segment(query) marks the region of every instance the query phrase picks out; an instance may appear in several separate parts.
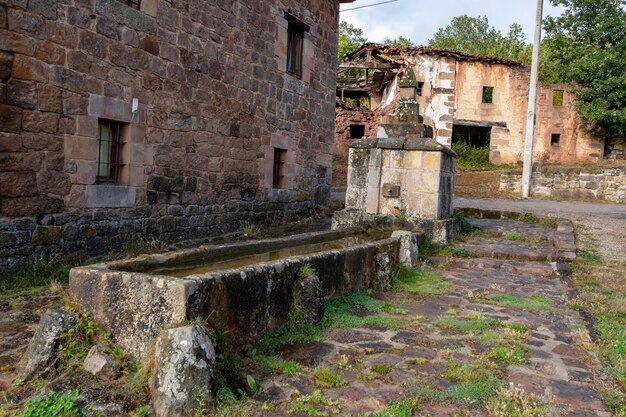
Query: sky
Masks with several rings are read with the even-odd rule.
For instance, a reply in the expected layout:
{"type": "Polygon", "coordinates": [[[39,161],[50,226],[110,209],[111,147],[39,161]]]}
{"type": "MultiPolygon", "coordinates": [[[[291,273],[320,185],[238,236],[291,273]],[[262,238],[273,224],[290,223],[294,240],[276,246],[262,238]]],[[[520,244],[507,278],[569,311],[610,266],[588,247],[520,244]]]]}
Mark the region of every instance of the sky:
{"type": "MultiPolygon", "coordinates": [[[[455,16],[466,14],[473,17],[486,15],[490,24],[506,34],[512,23],[520,23],[525,34],[527,43],[532,43],[534,35],[534,24],[537,2],[532,0],[398,0],[391,3],[355,10],[340,12],[340,18],[357,27],[363,29],[364,35],[370,42],[380,42],[387,37],[394,39],[401,35],[409,39],[416,45],[427,45],[428,41],[439,28],[447,26],[455,16]]],[[[543,12],[544,16],[549,15],[555,16],[561,14],[563,7],[553,7],[548,0],[544,0],[543,12]]],[[[355,2],[340,5],[342,10],[381,2],[385,0],[356,0],[355,2]]]]}

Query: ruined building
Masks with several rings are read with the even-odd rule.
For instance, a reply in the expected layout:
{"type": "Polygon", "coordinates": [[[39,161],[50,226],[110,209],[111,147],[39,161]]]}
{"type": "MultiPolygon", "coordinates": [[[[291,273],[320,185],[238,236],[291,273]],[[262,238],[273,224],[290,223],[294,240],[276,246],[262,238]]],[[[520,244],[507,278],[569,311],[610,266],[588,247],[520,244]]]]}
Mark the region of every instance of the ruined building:
{"type": "Polygon", "coordinates": [[[235,0],[212,2],[193,0],[15,0],[0,2],[0,269],[5,270],[41,255],[62,254],[89,256],[120,248],[125,242],[158,236],[164,242],[201,238],[238,229],[246,221],[271,221],[307,214],[328,198],[331,175],[338,16],[339,3],[352,0],[235,0]]]}
{"type": "MultiPolygon", "coordinates": [[[[348,56],[348,61],[342,64],[337,88],[336,125],[336,158],[341,161],[345,156],[348,144],[351,140],[371,136],[377,125],[384,124],[404,97],[415,99],[419,104],[424,123],[433,127],[435,141],[448,145],[460,140],[475,146],[490,146],[490,162],[512,164],[522,161],[527,111],[530,70],[517,62],[491,57],[474,56],[462,53],[425,47],[403,48],[373,44],[366,44],[348,56]]],[[[536,160],[554,163],[569,164],[584,161],[597,161],[603,157],[605,144],[603,139],[594,137],[584,131],[572,105],[574,97],[567,84],[539,86],[537,109],[537,125],[534,152],[536,160]]]]}

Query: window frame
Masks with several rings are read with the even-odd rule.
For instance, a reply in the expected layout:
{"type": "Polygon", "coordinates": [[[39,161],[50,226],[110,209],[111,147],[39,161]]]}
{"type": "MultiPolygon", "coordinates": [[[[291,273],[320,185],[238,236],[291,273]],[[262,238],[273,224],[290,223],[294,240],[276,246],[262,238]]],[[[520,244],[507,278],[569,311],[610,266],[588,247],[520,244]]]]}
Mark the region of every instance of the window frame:
{"type": "Polygon", "coordinates": [[[482,91],[482,96],[481,98],[482,104],[493,104],[493,99],[495,88],[492,86],[483,86],[482,91]]]}
{"type": "Polygon", "coordinates": [[[273,171],[272,182],[272,188],[277,189],[281,189],[286,188],[286,176],[287,154],[288,151],[285,149],[274,147],[273,171]]]}
{"type": "Polygon", "coordinates": [[[106,119],[98,118],[97,148],[96,163],[96,183],[119,183],[120,179],[120,172],[123,165],[121,162],[121,148],[123,144],[121,133],[124,123],[106,119]],[[107,125],[109,133],[109,149],[108,162],[102,162],[103,158],[102,152],[103,132],[103,126],[107,125]],[[108,165],[108,175],[99,175],[103,164],[108,165]]]}
{"type": "Polygon", "coordinates": [[[565,91],[561,89],[554,89],[553,91],[552,104],[554,107],[562,107],[564,104],[564,95],[565,91]]]}
{"type": "Polygon", "coordinates": [[[118,1],[133,9],[140,11],[141,9],[141,0],[116,0],[118,1]]]}
{"type": "Polygon", "coordinates": [[[286,72],[291,75],[300,79],[302,78],[303,57],[304,45],[304,33],[310,31],[310,27],[294,16],[286,12],[285,11],[284,18],[288,21],[287,34],[287,45],[286,68],[286,72]]]}

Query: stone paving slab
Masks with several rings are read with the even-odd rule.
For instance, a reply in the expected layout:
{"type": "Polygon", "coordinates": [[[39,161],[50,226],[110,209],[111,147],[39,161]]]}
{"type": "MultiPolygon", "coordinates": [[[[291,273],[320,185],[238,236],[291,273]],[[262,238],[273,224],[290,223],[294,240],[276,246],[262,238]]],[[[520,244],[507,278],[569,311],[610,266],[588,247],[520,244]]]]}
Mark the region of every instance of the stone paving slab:
{"type": "MultiPolygon", "coordinates": [[[[566,270],[547,260],[555,259],[554,244],[558,239],[574,239],[558,235],[568,232],[509,220],[473,222],[503,236],[510,230],[542,238],[537,248],[522,240],[511,241],[483,235],[454,246],[478,249],[488,243],[487,256],[476,258],[452,258],[436,269],[452,287],[447,295],[422,296],[406,293],[374,293],[370,295],[404,311],[400,316],[411,322],[411,329],[393,330],[378,326],[333,330],[324,342],[284,349],[279,354],[296,360],[306,367],[311,363],[327,367],[343,377],[347,384],[337,388],[321,388],[312,382],[311,369],[298,377],[289,377],[269,372],[260,377],[274,383],[282,393],[275,397],[287,399],[296,392],[307,393],[318,388],[341,408],[337,415],[364,416],[383,409],[390,401],[414,397],[416,387],[445,391],[455,388],[459,382],[447,376],[451,366],[469,366],[489,356],[507,334],[519,341],[524,356],[520,363],[507,364],[497,359],[489,359],[490,366],[498,368],[506,383],[511,382],[540,397],[550,405],[550,416],[590,416],[603,417],[609,415],[594,387],[596,360],[575,344],[575,339],[585,336],[583,323],[577,312],[567,308],[568,285],[558,277],[566,270]],[[495,327],[472,332],[445,326],[447,322],[467,324],[473,321],[495,327]],[[380,376],[371,370],[376,364],[390,367],[389,373],[380,376]],[[505,253],[516,254],[513,260],[504,260],[497,257],[505,253]],[[316,361],[308,360],[307,355],[316,356],[316,361]]],[[[419,416],[449,416],[454,415],[487,416],[485,408],[456,401],[422,398],[419,416]]],[[[270,410],[258,415],[287,415],[291,410],[289,400],[271,402],[270,410]]]]}

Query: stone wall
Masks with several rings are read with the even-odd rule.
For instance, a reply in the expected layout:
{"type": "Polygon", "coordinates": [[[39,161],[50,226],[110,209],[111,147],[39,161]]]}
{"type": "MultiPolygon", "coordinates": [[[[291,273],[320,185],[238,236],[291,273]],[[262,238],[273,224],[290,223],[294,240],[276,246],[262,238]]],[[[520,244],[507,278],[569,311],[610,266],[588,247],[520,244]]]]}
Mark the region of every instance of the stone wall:
{"type": "Polygon", "coordinates": [[[33,260],[36,256],[82,250],[87,256],[117,248],[126,236],[161,236],[164,240],[211,235],[238,228],[244,220],[269,220],[307,213],[327,200],[331,178],[338,7],[337,2],[322,0],[236,0],[225,2],[143,0],[138,11],[116,0],[0,0],[0,241],[0,269],[33,260]],[[112,120],[123,124],[120,177],[116,185],[96,183],[98,120],[112,120]],[[304,35],[302,79],[286,74],[287,29],[286,11],[311,27],[304,35]],[[272,182],[274,148],[286,149],[285,188],[274,190],[272,182]]]}
{"type": "MultiPolygon", "coordinates": [[[[531,196],[543,196],[556,199],[569,199],[600,200],[616,203],[626,203],[626,166],[604,167],[560,167],[534,166],[531,183],[531,196]]],[[[500,179],[500,190],[520,193],[522,172],[518,170],[502,171],[500,179]]]]}
{"type": "Polygon", "coordinates": [[[605,155],[606,159],[611,160],[622,160],[626,159],[626,138],[612,138],[606,140],[605,149],[605,155]]]}
{"type": "MultiPolygon", "coordinates": [[[[490,158],[491,162],[513,164],[522,160],[526,126],[530,72],[527,68],[477,62],[458,61],[456,70],[454,123],[476,123],[491,127],[490,158]],[[482,90],[485,85],[493,87],[493,103],[482,103],[482,90]]],[[[604,140],[586,133],[577,116],[574,106],[575,98],[568,84],[545,85],[540,83],[538,87],[534,155],[536,159],[548,163],[571,164],[582,161],[597,161],[603,158],[604,151],[604,140]],[[553,105],[553,90],[564,90],[562,106],[553,105]],[[552,134],[560,135],[558,143],[552,143],[552,134]]]]}

